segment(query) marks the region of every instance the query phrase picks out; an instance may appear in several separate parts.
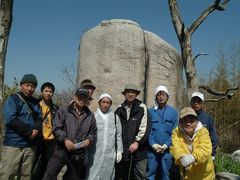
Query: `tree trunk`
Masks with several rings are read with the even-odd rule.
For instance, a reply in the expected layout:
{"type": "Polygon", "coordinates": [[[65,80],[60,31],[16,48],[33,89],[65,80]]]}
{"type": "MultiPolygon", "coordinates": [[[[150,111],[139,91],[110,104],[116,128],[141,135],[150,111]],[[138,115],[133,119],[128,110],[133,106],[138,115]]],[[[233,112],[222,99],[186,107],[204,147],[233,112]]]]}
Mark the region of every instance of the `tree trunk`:
{"type": "Polygon", "coordinates": [[[180,40],[183,42],[178,42],[181,44],[181,48],[183,64],[185,69],[187,93],[187,98],[190,103],[190,98],[192,94],[194,91],[198,91],[199,83],[196,70],[195,63],[194,59],[193,59],[191,43],[191,35],[187,32],[184,33],[184,38],[180,40]]]}
{"type": "Polygon", "coordinates": [[[196,71],[195,62],[195,58],[193,58],[192,50],[191,45],[191,37],[192,35],[195,31],[208,16],[211,13],[216,10],[223,11],[230,0],[223,0],[223,2],[220,1],[222,0],[217,0],[213,2],[213,4],[206,8],[197,19],[193,22],[191,26],[187,27],[186,28],[184,22],[182,19],[178,6],[177,0],[168,0],[168,3],[172,20],[173,25],[179,41],[179,43],[181,47],[182,59],[185,71],[186,79],[186,87],[187,97],[189,101],[191,97],[191,94],[195,91],[199,89],[199,82],[196,71]]]}
{"type": "MultiPolygon", "coordinates": [[[[3,92],[4,80],[5,60],[6,56],[7,48],[8,41],[11,28],[12,20],[12,14],[13,4],[13,0],[1,0],[0,3],[0,113],[0,139],[2,143],[3,131],[3,92]]],[[[2,144],[1,142],[0,149],[0,153],[2,148],[2,144]]]]}

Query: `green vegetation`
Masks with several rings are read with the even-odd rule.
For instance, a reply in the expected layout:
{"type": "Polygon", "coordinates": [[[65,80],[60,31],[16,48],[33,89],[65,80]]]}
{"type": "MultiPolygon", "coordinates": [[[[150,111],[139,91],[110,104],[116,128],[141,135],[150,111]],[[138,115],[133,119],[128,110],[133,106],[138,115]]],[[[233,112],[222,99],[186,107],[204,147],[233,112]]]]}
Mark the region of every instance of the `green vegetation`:
{"type": "Polygon", "coordinates": [[[223,152],[218,152],[218,153],[215,160],[216,172],[227,172],[235,174],[240,175],[240,162],[238,162],[232,159],[230,154],[222,153],[223,152]]]}
{"type": "Polygon", "coordinates": [[[13,85],[14,86],[10,87],[4,84],[3,91],[3,103],[5,101],[7,97],[18,90],[19,83],[15,77],[14,76],[13,80],[14,78],[13,85]]]}

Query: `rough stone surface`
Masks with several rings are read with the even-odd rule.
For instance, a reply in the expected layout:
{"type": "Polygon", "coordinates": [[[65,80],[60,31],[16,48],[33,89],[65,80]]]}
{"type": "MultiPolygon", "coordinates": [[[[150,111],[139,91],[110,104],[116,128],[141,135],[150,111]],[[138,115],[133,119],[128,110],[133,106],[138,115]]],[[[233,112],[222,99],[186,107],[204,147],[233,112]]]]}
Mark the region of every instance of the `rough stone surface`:
{"type": "Polygon", "coordinates": [[[78,86],[82,80],[87,78],[92,80],[96,87],[93,97],[95,99],[91,105],[90,109],[95,110],[98,104],[97,100],[99,95],[104,92],[110,93],[113,97],[113,108],[122,103],[124,99],[123,95],[121,93],[125,85],[129,83],[135,83],[141,91],[141,93],[138,98],[145,101],[149,107],[153,104],[154,91],[158,85],[163,84],[167,86],[170,92],[170,96],[169,103],[177,107],[179,106],[183,96],[183,87],[182,68],[180,56],[175,49],[156,35],[150,32],[144,31],[138,23],[129,20],[117,19],[111,20],[104,20],[97,26],[91,29],[84,34],[81,39],[79,53],[77,82],[78,86]]]}
{"type": "Polygon", "coordinates": [[[150,105],[154,104],[153,100],[156,87],[161,84],[167,86],[170,96],[169,100],[169,104],[171,104],[176,107],[180,107],[183,95],[183,91],[182,68],[182,64],[181,57],[172,46],[153,33],[145,31],[145,36],[147,49],[147,53],[149,58],[149,65],[147,70],[148,74],[146,79],[147,81],[147,103],[150,107],[150,105]]]}
{"type": "Polygon", "coordinates": [[[232,155],[233,160],[240,162],[240,150],[237,150],[233,152],[232,155]]]}
{"type": "Polygon", "coordinates": [[[240,180],[240,176],[238,175],[226,172],[220,172],[216,174],[216,180],[240,180]]]}

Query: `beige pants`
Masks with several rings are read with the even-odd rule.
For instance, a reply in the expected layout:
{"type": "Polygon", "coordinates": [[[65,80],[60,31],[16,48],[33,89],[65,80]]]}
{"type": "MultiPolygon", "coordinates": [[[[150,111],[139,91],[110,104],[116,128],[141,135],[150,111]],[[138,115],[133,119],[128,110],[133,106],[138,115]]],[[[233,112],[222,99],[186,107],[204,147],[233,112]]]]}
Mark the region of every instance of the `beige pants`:
{"type": "Polygon", "coordinates": [[[15,178],[19,180],[31,180],[31,172],[33,164],[35,157],[35,153],[36,147],[18,148],[17,147],[3,146],[2,153],[2,161],[0,164],[0,179],[3,180],[14,180],[15,178]]]}

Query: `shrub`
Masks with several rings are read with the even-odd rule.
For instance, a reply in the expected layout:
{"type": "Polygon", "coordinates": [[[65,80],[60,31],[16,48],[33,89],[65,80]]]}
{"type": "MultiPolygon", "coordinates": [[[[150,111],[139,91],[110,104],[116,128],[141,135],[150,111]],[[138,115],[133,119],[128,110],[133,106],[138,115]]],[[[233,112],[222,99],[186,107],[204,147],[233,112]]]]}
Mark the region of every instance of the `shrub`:
{"type": "Polygon", "coordinates": [[[240,162],[238,162],[232,159],[231,155],[230,154],[226,154],[221,152],[218,152],[218,153],[215,160],[216,172],[227,172],[235,174],[240,175],[240,162]]]}

